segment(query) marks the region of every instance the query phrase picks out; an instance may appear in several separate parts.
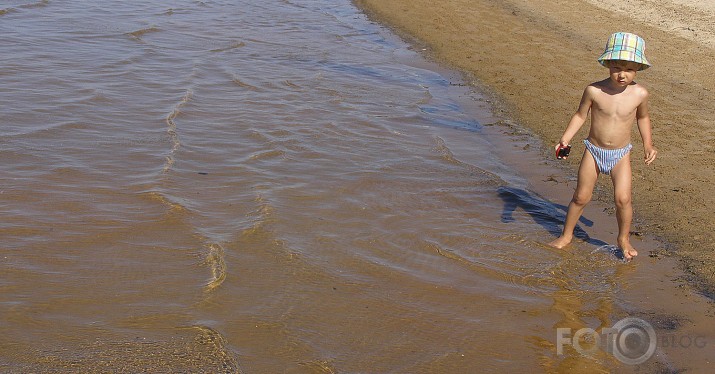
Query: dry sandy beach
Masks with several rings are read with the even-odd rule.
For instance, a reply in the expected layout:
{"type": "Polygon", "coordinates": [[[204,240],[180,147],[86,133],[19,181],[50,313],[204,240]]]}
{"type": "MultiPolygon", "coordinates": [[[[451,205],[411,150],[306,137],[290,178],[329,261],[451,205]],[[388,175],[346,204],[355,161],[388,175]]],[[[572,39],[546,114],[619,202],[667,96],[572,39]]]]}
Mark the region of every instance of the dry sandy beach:
{"type": "MultiPolygon", "coordinates": [[[[659,151],[658,159],[649,167],[642,162],[643,150],[635,125],[633,135],[634,208],[635,212],[634,231],[663,238],[670,244],[668,253],[677,255],[693,283],[711,298],[715,295],[715,234],[711,209],[715,202],[712,191],[715,181],[715,132],[712,121],[715,116],[715,88],[713,51],[715,47],[715,3],[707,0],[472,0],[354,0],[374,20],[391,26],[403,37],[422,46],[435,60],[474,76],[475,84],[484,85],[497,98],[497,108],[542,139],[544,158],[553,158],[551,145],[556,143],[577,106],[584,87],[589,83],[606,77],[607,71],[596,62],[609,35],[616,31],[632,32],[643,36],[647,44],[646,54],[654,67],[638,74],[636,80],[651,91],[650,105],[654,142],[659,151]]],[[[610,200],[610,180],[602,176],[597,199],[610,200]]],[[[578,146],[575,153],[564,165],[575,173],[583,148],[578,146]]],[[[587,122],[575,139],[585,138],[588,127],[587,122]]],[[[563,196],[564,204],[571,196],[563,196]]]]}

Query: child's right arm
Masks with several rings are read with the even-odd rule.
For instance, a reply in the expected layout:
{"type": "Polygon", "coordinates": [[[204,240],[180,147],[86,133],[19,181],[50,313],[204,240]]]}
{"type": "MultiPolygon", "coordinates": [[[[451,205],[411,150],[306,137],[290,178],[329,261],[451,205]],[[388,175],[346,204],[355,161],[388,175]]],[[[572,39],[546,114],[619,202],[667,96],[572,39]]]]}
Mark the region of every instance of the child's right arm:
{"type": "Polygon", "coordinates": [[[593,102],[592,90],[596,88],[589,86],[584,91],[578,109],[569,122],[564,133],[560,139],[559,144],[555,145],[555,149],[567,146],[585,122],[587,118],[593,102]]]}

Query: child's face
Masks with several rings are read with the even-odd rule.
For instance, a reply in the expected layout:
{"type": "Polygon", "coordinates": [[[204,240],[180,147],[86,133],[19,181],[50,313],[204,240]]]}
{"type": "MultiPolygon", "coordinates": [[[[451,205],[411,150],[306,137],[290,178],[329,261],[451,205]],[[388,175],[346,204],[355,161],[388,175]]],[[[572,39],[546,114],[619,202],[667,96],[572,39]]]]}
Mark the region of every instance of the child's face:
{"type": "Polygon", "coordinates": [[[623,87],[627,86],[632,83],[635,78],[637,71],[641,68],[640,64],[634,62],[624,61],[610,61],[607,65],[609,69],[610,77],[611,81],[618,86],[623,87]]]}

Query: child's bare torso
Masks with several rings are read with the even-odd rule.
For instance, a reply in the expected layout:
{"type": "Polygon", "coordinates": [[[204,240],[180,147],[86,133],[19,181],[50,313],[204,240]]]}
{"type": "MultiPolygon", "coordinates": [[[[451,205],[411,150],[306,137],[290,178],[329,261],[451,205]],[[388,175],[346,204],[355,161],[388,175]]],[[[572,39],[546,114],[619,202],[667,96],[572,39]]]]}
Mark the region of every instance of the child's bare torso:
{"type": "Polygon", "coordinates": [[[591,124],[588,138],[591,143],[601,148],[614,149],[625,147],[630,143],[632,126],[635,122],[638,108],[643,101],[645,89],[634,82],[621,91],[613,90],[606,81],[594,83],[588,87],[589,93],[592,97],[591,116],[591,124]]]}

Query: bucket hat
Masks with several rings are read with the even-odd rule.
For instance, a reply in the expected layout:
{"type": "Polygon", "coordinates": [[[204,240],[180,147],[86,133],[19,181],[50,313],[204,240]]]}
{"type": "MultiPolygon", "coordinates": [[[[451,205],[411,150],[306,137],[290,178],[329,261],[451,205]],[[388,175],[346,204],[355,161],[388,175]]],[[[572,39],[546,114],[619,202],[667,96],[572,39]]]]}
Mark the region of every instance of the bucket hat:
{"type": "Polygon", "coordinates": [[[611,35],[606,43],[605,50],[602,55],[598,58],[600,64],[606,66],[605,62],[609,60],[619,60],[635,62],[641,65],[640,70],[644,70],[651,66],[644,54],[645,48],[645,41],[639,36],[631,33],[617,32],[611,35]]]}

